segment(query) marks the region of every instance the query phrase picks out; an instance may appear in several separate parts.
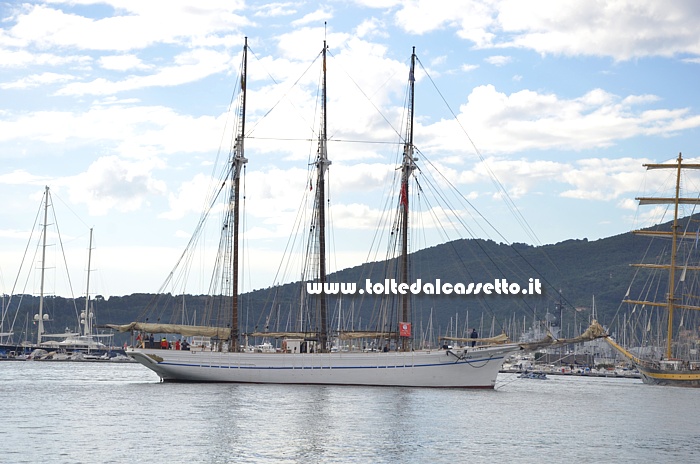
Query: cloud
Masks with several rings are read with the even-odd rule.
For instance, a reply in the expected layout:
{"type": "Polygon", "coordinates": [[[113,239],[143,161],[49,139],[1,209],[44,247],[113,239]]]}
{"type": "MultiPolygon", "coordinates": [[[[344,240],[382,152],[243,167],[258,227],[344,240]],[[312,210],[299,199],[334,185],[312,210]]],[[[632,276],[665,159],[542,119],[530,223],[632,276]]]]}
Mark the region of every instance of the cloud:
{"type": "Polygon", "coordinates": [[[503,66],[511,62],[513,57],[498,55],[494,55],[496,56],[491,56],[486,58],[485,61],[488,63],[498,67],[503,66]]]}
{"type": "Polygon", "coordinates": [[[695,26],[700,20],[700,10],[691,2],[675,2],[661,4],[654,0],[615,0],[603,1],[571,0],[554,4],[544,0],[525,2],[514,0],[487,2],[472,0],[456,0],[435,9],[431,0],[405,1],[395,15],[396,23],[409,33],[423,34],[445,28],[455,30],[458,36],[474,43],[477,48],[501,48],[512,47],[532,50],[542,54],[606,56],[622,61],[647,56],[673,57],[683,54],[700,55],[700,40],[695,32],[695,26]]]}
{"type": "Polygon", "coordinates": [[[301,18],[297,20],[292,21],[292,26],[303,26],[312,23],[317,23],[321,21],[331,19],[333,15],[332,11],[328,11],[324,8],[320,8],[315,11],[305,15],[301,18]]]}
{"type": "Polygon", "coordinates": [[[31,66],[40,66],[44,65],[53,66],[71,65],[84,66],[89,65],[92,61],[91,57],[84,55],[62,55],[40,52],[31,52],[27,50],[13,50],[5,48],[0,48],[0,67],[9,68],[25,68],[31,66]]]}
{"type": "Polygon", "coordinates": [[[38,144],[68,143],[75,148],[80,147],[84,149],[90,147],[99,151],[110,150],[127,158],[150,157],[156,155],[163,157],[175,153],[215,152],[225,124],[217,118],[205,115],[198,117],[180,114],[170,108],[140,105],[132,100],[105,99],[94,103],[85,111],[40,111],[24,114],[7,114],[0,122],[0,141],[31,140],[30,148],[37,149],[38,144]]]}
{"type": "MultiPolygon", "coordinates": [[[[251,22],[236,13],[244,8],[244,1],[203,0],[194,8],[189,0],[174,0],[168,2],[167,14],[163,14],[161,6],[153,2],[106,2],[116,9],[114,15],[89,17],[61,11],[45,5],[23,6],[17,8],[14,25],[6,31],[6,36],[16,44],[20,43],[42,48],[69,47],[86,50],[127,51],[141,49],[156,44],[195,43],[205,37],[217,34],[232,34],[251,22]],[[127,35],[122,31],[131,31],[127,35]]],[[[95,6],[85,5],[88,9],[95,6]]]]}
{"type": "Polygon", "coordinates": [[[135,69],[149,69],[151,66],[144,64],[136,55],[130,54],[124,55],[109,55],[101,56],[98,62],[101,67],[105,69],[119,71],[125,71],[135,69]]]}
{"type": "Polygon", "coordinates": [[[64,187],[68,189],[71,202],[75,204],[86,204],[91,215],[95,216],[106,215],[113,209],[122,212],[134,211],[142,207],[151,195],[164,195],[166,190],[165,183],[156,179],[150,173],[157,167],[162,167],[161,163],[155,160],[127,161],[116,156],[107,156],[99,158],[90,164],[86,172],[76,176],[68,182],[63,180],[64,187]]]}
{"type": "MultiPolygon", "coordinates": [[[[78,82],[69,84],[56,92],[57,96],[109,95],[121,92],[152,87],[166,87],[179,85],[200,80],[210,75],[219,73],[228,69],[232,61],[230,56],[226,53],[203,49],[197,49],[190,51],[184,52],[175,57],[173,65],[161,67],[154,74],[139,76],[133,76],[117,81],[112,81],[102,78],[97,78],[89,82],[78,82]]],[[[119,65],[124,66],[126,61],[117,62],[108,58],[106,62],[115,66],[119,65]]],[[[148,65],[140,64],[138,69],[150,69],[148,65]]],[[[131,63],[137,63],[132,58],[131,63]]],[[[104,67],[105,61],[101,61],[104,67]]]]}
{"type": "Polygon", "coordinates": [[[10,173],[0,174],[0,184],[13,185],[24,185],[28,184],[43,185],[45,184],[48,178],[43,176],[38,176],[30,173],[23,169],[19,169],[11,172],[10,173]]]}
{"type": "Polygon", "coordinates": [[[297,11],[297,4],[293,2],[279,2],[277,3],[269,3],[258,7],[254,14],[255,17],[263,17],[261,18],[274,17],[287,16],[295,14],[297,11]]]}
{"type": "Polygon", "coordinates": [[[375,38],[378,37],[384,38],[388,37],[385,26],[383,21],[373,17],[364,20],[356,27],[355,32],[356,36],[361,39],[375,38]]]}
{"type": "Polygon", "coordinates": [[[467,134],[479,134],[472,139],[480,152],[495,154],[515,153],[525,150],[544,150],[559,149],[569,151],[609,147],[623,140],[641,136],[662,135],[671,135],[682,128],[700,127],[700,117],[691,113],[688,108],[668,109],[646,109],[646,105],[657,101],[657,97],[652,95],[631,95],[623,98],[600,89],[595,89],[575,98],[561,98],[554,94],[527,90],[507,94],[497,91],[493,85],[483,85],[473,89],[459,111],[458,118],[461,128],[452,120],[439,121],[420,130],[427,135],[416,144],[424,150],[433,149],[458,152],[467,140],[467,134]]]}
{"type": "Polygon", "coordinates": [[[50,72],[43,72],[45,73],[31,75],[13,82],[11,82],[0,84],[0,88],[5,89],[24,89],[65,82],[75,79],[75,77],[69,74],[62,74],[50,72]]]}
{"type": "Polygon", "coordinates": [[[199,213],[207,207],[205,194],[210,190],[214,182],[212,178],[198,173],[192,180],[184,182],[179,186],[177,194],[170,193],[169,198],[169,204],[170,210],[158,216],[167,219],[179,219],[190,213],[199,213]]]}

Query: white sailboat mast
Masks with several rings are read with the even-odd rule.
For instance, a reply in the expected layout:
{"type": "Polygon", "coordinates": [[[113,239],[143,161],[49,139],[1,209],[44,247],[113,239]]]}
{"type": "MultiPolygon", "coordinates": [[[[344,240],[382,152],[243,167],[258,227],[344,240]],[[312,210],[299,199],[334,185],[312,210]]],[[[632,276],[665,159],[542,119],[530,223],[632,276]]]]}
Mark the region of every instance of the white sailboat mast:
{"type": "Polygon", "coordinates": [[[83,328],[83,335],[88,336],[92,334],[92,315],[90,311],[89,305],[90,297],[90,285],[91,263],[92,242],[93,234],[93,229],[90,227],[89,240],[88,258],[87,269],[86,292],[85,307],[84,311],[83,328]]]}
{"type": "Polygon", "coordinates": [[[45,273],[46,265],[45,261],[46,259],[46,250],[48,213],[49,195],[49,187],[45,186],[43,234],[41,269],[40,286],[40,292],[39,309],[37,325],[38,325],[37,334],[37,345],[40,345],[42,341],[42,336],[44,332],[43,316],[44,294],[45,273]]]}

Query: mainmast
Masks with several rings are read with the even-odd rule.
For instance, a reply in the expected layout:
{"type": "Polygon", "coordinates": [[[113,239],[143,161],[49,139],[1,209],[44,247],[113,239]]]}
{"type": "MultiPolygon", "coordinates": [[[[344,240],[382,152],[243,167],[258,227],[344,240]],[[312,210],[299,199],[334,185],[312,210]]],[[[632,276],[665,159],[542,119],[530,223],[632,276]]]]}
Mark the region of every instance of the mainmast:
{"type": "MultiPolygon", "coordinates": [[[[411,174],[416,167],[415,164],[413,139],[414,107],[415,59],[416,61],[415,47],[413,47],[409,77],[409,97],[407,127],[401,170],[400,213],[401,246],[400,265],[400,282],[408,284],[408,232],[409,198],[409,182],[411,174]]],[[[401,310],[401,320],[398,322],[410,322],[409,295],[400,294],[401,310]]],[[[401,349],[405,351],[409,350],[410,340],[410,336],[400,336],[401,349]]]]}
{"type": "Polygon", "coordinates": [[[46,262],[46,252],[47,230],[48,216],[49,194],[49,187],[45,186],[44,205],[43,239],[42,250],[42,262],[41,266],[40,289],[39,311],[37,319],[37,345],[40,345],[42,341],[42,335],[44,332],[43,318],[44,290],[46,262]]]}
{"type": "MultiPolygon", "coordinates": [[[[323,287],[326,282],[326,264],[325,223],[325,204],[326,200],[325,191],[325,173],[331,163],[328,159],[327,154],[327,96],[326,65],[327,45],[324,39],[322,52],[323,64],[322,87],[321,103],[322,119],[321,129],[319,137],[318,157],[316,163],[317,174],[316,201],[318,223],[317,232],[318,230],[319,260],[319,283],[323,287]]],[[[327,299],[323,291],[318,295],[319,315],[319,340],[320,350],[324,353],[327,349],[328,334],[327,325],[327,299]]]]}
{"type": "Polygon", "coordinates": [[[233,185],[233,196],[230,201],[233,207],[233,237],[232,282],[232,319],[229,351],[238,351],[240,346],[239,339],[240,332],[239,325],[238,291],[239,275],[239,239],[240,217],[240,177],[243,169],[248,160],[244,156],[244,142],[246,105],[247,51],[247,36],[244,43],[241,77],[240,109],[238,130],[234,145],[234,155],[232,159],[233,185]]]}
{"type": "Polygon", "coordinates": [[[678,222],[678,217],[680,190],[682,159],[681,152],[677,159],[677,167],[675,191],[674,212],[672,231],[672,242],[669,281],[668,298],[667,296],[668,308],[667,338],[666,359],[672,358],[672,348],[673,320],[675,305],[675,273],[677,254],[678,222]]]}
{"type": "MultiPolygon", "coordinates": [[[[674,206],[673,226],[671,231],[647,231],[641,230],[633,231],[636,235],[671,238],[671,255],[669,264],[634,264],[635,267],[669,269],[669,277],[668,290],[665,303],[624,299],[623,302],[635,304],[643,304],[652,306],[665,307],[668,312],[666,351],[665,355],[667,359],[673,358],[672,348],[673,330],[673,321],[675,309],[679,308],[686,309],[700,310],[700,307],[691,305],[677,303],[678,299],[675,295],[678,243],[679,239],[686,238],[687,234],[683,231],[679,231],[679,205],[684,204],[700,205],[700,198],[681,198],[680,193],[681,175],[683,169],[700,169],[700,164],[682,164],[682,153],[679,154],[675,164],[647,164],[643,165],[649,170],[656,169],[676,169],[675,197],[643,197],[637,198],[640,205],[666,204],[674,206]]],[[[697,266],[685,266],[683,268],[689,270],[700,270],[697,266]]]]}

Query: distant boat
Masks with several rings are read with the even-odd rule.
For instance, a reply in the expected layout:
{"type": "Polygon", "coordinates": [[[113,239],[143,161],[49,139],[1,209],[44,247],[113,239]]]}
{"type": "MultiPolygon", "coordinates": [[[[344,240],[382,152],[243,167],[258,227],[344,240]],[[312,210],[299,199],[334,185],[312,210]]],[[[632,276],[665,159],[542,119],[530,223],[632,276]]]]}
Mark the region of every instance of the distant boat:
{"type": "MultiPolygon", "coordinates": [[[[49,218],[48,211],[52,201],[49,187],[46,186],[42,202],[43,212],[43,223],[41,227],[41,257],[39,302],[38,313],[34,316],[33,320],[37,327],[36,342],[25,341],[18,343],[13,343],[14,331],[3,333],[4,339],[0,346],[0,353],[5,357],[16,357],[30,359],[62,359],[67,360],[79,358],[71,356],[76,353],[83,355],[109,356],[117,354],[114,349],[100,341],[101,338],[113,339],[113,334],[97,334],[94,330],[94,310],[90,305],[90,273],[92,246],[92,228],[90,234],[85,310],[81,312],[79,321],[81,328],[80,332],[46,333],[45,325],[51,318],[44,310],[45,302],[45,282],[47,237],[49,218]],[[22,356],[32,354],[32,356],[22,356]]],[[[8,315],[7,311],[3,310],[3,325],[8,315]]]]}
{"type": "Polygon", "coordinates": [[[546,373],[542,372],[529,372],[527,371],[522,373],[517,377],[520,378],[528,379],[543,380],[547,380],[547,376],[546,373]]]}
{"type": "MultiPolygon", "coordinates": [[[[344,330],[339,327],[334,335],[329,329],[327,295],[323,292],[305,296],[292,331],[269,330],[241,333],[238,299],[239,264],[239,177],[247,160],[244,155],[247,59],[247,39],[243,51],[238,130],[229,162],[230,177],[224,184],[230,188],[224,210],[232,214],[225,217],[220,243],[224,245],[216,262],[226,263],[220,267],[233,273],[217,280],[225,283],[227,292],[222,300],[230,310],[230,316],[216,326],[161,323],[141,321],[120,325],[107,325],[120,331],[144,334],[173,334],[194,340],[188,350],[144,348],[127,349],[128,354],[167,381],[385,386],[472,388],[494,389],[499,370],[507,356],[522,349],[520,344],[509,342],[506,335],[478,338],[450,337],[453,344],[434,349],[415,348],[409,295],[397,295],[390,310],[385,309],[373,330],[344,330]],[[270,343],[249,350],[248,338],[278,339],[282,344],[275,349],[270,343]],[[340,345],[351,341],[349,347],[340,345]]],[[[309,181],[308,190],[314,194],[310,239],[308,243],[310,275],[303,280],[320,288],[328,284],[326,271],[327,253],[326,235],[327,171],[331,163],[327,156],[326,107],[326,41],[322,48],[321,126],[319,130],[317,155],[314,163],[315,179],[309,181]]],[[[390,262],[398,282],[406,284],[419,277],[411,274],[408,263],[410,181],[417,167],[413,139],[415,48],[409,69],[407,122],[401,165],[396,169],[401,181],[394,200],[394,225],[391,232],[398,254],[390,262]]],[[[169,342],[162,336],[164,348],[169,348],[169,342]]]]}
{"type": "Polygon", "coordinates": [[[645,164],[647,170],[669,170],[674,173],[672,177],[674,194],[667,196],[637,198],[640,205],[669,205],[672,216],[671,230],[660,228],[633,231],[636,235],[652,237],[652,245],[646,250],[660,250],[659,255],[647,256],[645,262],[632,265],[639,269],[636,276],[640,283],[632,282],[623,301],[629,308],[628,312],[621,314],[617,340],[607,336],[607,341],[633,363],[645,384],[668,386],[700,387],[700,343],[698,334],[700,302],[700,291],[698,284],[700,227],[693,210],[689,217],[683,218],[680,209],[684,205],[700,205],[696,178],[694,183],[682,176],[700,168],[700,164],[684,162],[680,153],[673,164],[645,164]],[[684,196],[682,191],[686,186],[695,187],[692,195],[684,196]],[[656,240],[663,240],[665,245],[655,246],[656,240]]]}

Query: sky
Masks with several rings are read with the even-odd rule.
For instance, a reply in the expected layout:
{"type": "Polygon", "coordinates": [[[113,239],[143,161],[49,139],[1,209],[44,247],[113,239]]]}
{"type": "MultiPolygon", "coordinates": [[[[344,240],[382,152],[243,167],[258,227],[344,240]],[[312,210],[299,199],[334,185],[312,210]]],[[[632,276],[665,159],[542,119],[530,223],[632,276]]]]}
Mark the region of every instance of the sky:
{"type": "Polygon", "coordinates": [[[49,186],[61,240],[52,235],[47,268],[57,275],[64,255],[74,295],[86,292],[89,230],[93,229],[90,292],[108,296],[158,292],[196,227],[219,162],[228,154],[232,121],[231,102],[238,84],[244,38],[249,38],[244,239],[246,264],[241,291],[267,287],[279,281],[278,271],[299,205],[308,187],[307,172],[317,147],[311,139],[318,128],[319,54],[327,41],[330,214],[333,220],[331,272],[366,262],[389,178],[394,174],[412,47],[417,55],[414,140],[419,161],[435,166],[500,233],[477,237],[508,243],[551,244],[570,239],[598,240],[647,225],[647,213],[638,212],[634,198],[658,183],[643,169],[643,163],[699,158],[700,5],[694,0],[563,0],[558,2],[503,0],[410,1],[376,0],[265,3],[230,0],[73,0],[0,2],[0,294],[36,293],[38,258],[31,243],[45,186],[49,186]]]}

